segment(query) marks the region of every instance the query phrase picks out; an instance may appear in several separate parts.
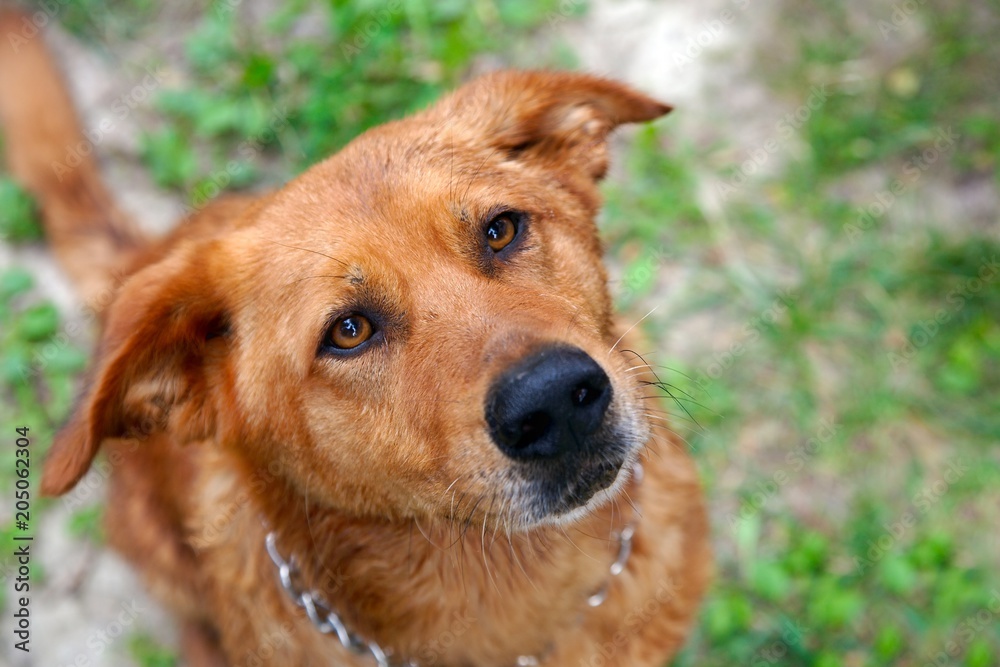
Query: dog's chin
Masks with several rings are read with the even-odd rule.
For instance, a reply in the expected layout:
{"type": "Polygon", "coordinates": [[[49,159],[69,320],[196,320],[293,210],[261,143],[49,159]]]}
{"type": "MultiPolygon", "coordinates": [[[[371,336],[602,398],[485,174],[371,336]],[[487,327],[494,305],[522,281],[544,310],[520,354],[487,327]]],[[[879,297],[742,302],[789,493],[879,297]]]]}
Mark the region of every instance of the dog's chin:
{"type": "Polygon", "coordinates": [[[566,526],[581,520],[614,499],[618,498],[632,477],[636,455],[631,453],[618,464],[603,463],[594,470],[585,472],[581,478],[565,489],[562,495],[543,504],[536,503],[529,519],[524,526],[527,530],[547,526],[566,526]]]}

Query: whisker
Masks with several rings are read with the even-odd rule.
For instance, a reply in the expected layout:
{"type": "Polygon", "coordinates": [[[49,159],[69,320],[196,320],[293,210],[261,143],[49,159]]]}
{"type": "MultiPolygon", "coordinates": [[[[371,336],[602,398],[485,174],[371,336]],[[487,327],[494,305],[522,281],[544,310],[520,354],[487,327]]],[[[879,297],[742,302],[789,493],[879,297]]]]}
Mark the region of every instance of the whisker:
{"type": "MultiPolygon", "coordinates": [[[[695,432],[704,433],[705,429],[698,422],[694,420],[675,413],[671,414],[668,413],[668,417],[659,417],[668,423],[680,422],[689,423],[695,432]]],[[[651,397],[643,397],[646,399],[655,399],[660,397],[649,396],[651,397]]]]}
{"type": "Polygon", "coordinates": [[[334,279],[347,280],[351,277],[347,275],[316,275],[314,276],[309,276],[294,280],[290,282],[285,284],[286,287],[307,280],[323,278],[330,279],[334,279]]]}
{"type": "MultiPolygon", "coordinates": [[[[677,391],[684,395],[684,399],[694,405],[708,409],[703,403],[701,403],[690,394],[684,390],[674,385],[659,381],[639,380],[638,382],[643,385],[657,387],[665,391],[672,389],[677,391]]],[[[671,395],[675,400],[682,400],[675,397],[671,395]]]]}
{"type": "Polygon", "coordinates": [[[639,508],[635,502],[631,498],[625,489],[622,489],[621,493],[627,502],[639,518],[642,520],[643,516],[639,508]]]}
{"type": "MultiPolygon", "coordinates": [[[[517,547],[515,547],[511,534],[509,522],[505,522],[505,529],[507,537],[509,552],[512,558],[524,577],[535,590],[539,590],[536,584],[527,572],[517,554],[517,547]]],[[[509,508],[512,503],[508,498],[507,507],[509,508]]],[[[509,509],[505,508],[504,513],[509,515],[509,509]]]]}
{"type": "Polygon", "coordinates": [[[490,159],[500,151],[500,148],[496,148],[488,154],[482,161],[470,177],[468,181],[466,189],[459,201],[464,203],[473,184],[480,173],[490,159]]]}
{"type": "Polygon", "coordinates": [[[422,527],[419,522],[415,517],[411,522],[416,526],[418,530],[428,543],[436,549],[444,551],[444,549],[435,543],[427,534],[422,527]]]}
{"type": "Polygon", "coordinates": [[[711,410],[708,405],[700,401],[688,392],[678,386],[664,382],[655,382],[650,384],[659,388],[665,392],[669,392],[669,396],[676,401],[685,401],[690,404],[707,410],[711,410]],[[674,391],[682,395],[683,396],[675,396],[674,391]]]}
{"type": "MultiPolygon", "coordinates": [[[[672,398],[691,420],[700,427],[701,426],[687,408],[674,396],[670,390],[670,385],[662,381],[654,371],[650,371],[657,382],[649,384],[656,386],[666,393],[671,398],[672,398]]],[[[641,360],[646,361],[641,355],[638,355],[641,360]]]]}
{"type": "Polygon", "coordinates": [[[316,250],[282,243],[268,239],[268,241],[277,245],[287,248],[308,252],[319,255],[338,263],[345,268],[349,268],[348,264],[341,260],[316,250]]]}
{"type": "Polygon", "coordinates": [[[701,387],[701,383],[697,382],[696,378],[676,368],[660,364],[648,364],[643,355],[636,351],[631,349],[623,349],[619,351],[624,354],[627,353],[631,354],[637,357],[645,363],[651,368],[658,368],[670,371],[690,380],[701,387]]]}
{"type": "Polygon", "coordinates": [[[613,352],[619,343],[637,326],[654,312],[660,307],[657,305],[641,318],[626,330],[619,338],[612,347],[608,350],[607,355],[610,356],[611,352],[613,352]]]}
{"type": "MultiPolygon", "coordinates": [[[[669,427],[669,421],[664,419],[665,423],[654,422],[649,425],[655,429],[661,429],[672,437],[667,439],[669,445],[674,446],[680,452],[686,451],[677,447],[676,443],[672,442],[673,438],[677,438],[686,445],[688,451],[697,451],[697,448],[683,435],[669,427]]],[[[655,415],[645,415],[648,417],[655,418],[655,415]]],[[[647,451],[653,451],[658,455],[660,454],[654,450],[647,451]]]]}
{"type": "Polygon", "coordinates": [[[574,548],[578,551],[583,555],[592,560],[597,561],[599,560],[596,557],[588,553],[581,548],[572,538],[567,531],[565,526],[561,525],[558,525],[558,529],[574,548]]]}
{"type": "MultiPolygon", "coordinates": [[[[487,574],[497,593],[501,594],[500,589],[493,575],[488,562],[488,553],[485,540],[486,528],[486,522],[485,519],[482,523],[481,540],[481,550],[484,566],[487,574]]],[[[495,497],[491,500],[490,509],[486,514],[491,514],[495,501],[495,497]]]]}
{"type": "MultiPolygon", "coordinates": [[[[632,372],[641,369],[648,369],[651,371],[653,367],[649,364],[645,363],[643,364],[626,369],[623,372],[626,374],[633,374],[632,372]]],[[[647,371],[636,373],[633,375],[641,375],[647,371]]]]}

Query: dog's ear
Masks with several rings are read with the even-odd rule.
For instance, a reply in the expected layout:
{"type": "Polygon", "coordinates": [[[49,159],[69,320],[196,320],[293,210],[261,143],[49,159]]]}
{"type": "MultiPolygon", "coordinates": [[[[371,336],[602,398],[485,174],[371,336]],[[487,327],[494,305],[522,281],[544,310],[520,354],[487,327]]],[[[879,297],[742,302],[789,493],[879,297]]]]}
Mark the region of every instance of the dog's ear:
{"type": "Polygon", "coordinates": [[[439,106],[440,121],[453,131],[468,132],[472,141],[485,142],[493,149],[503,151],[513,159],[541,161],[544,166],[575,167],[592,179],[602,179],[608,167],[607,140],[609,132],[620,124],[648,121],[669,113],[671,107],[620,83],[595,76],[565,72],[529,71],[500,71],[479,77],[459,89],[439,106]]]}
{"type": "Polygon", "coordinates": [[[41,489],[44,495],[58,495],[72,488],[87,471],[103,440],[113,438],[132,438],[142,440],[167,428],[180,442],[206,438],[213,432],[216,413],[208,389],[212,366],[224,363],[227,340],[227,319],[221,291],[213,282],[212,264],[219,262],[211,243],[180,248],[165,259],[138,272],[127,280],[109,309],[107,321],[87,387],[78,400],[71,418],[56,436],[44,464],[41,489]]]}

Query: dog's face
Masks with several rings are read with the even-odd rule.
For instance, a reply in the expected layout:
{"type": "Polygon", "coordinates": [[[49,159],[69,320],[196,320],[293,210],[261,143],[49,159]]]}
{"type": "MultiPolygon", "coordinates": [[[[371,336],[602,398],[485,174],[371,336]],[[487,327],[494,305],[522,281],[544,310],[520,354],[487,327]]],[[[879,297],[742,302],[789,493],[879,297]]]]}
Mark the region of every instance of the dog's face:
{"type": "Polygon", "coordinates": [[[111,310],[92,389],[55,445],[46,470],[46,489],[57,492],[77,481],[102,439],[166,430],[177,440],[211,439],[239,452],[251,465],[277,473],[311,502],[387,518],[436,517],[523,528],[571,516],[612,493],[648,435],[638,387],[618,352],[594,218],[598,204],[596,182],[606,170],[606,136],[617,124],[652,119],[669,109],[618,84],[574,74],[506,73],[480,78],[420,115],[375,129],[286,186],[217,238],[178,245],[165,259],[140,271],[126,284],[111,310]]]}

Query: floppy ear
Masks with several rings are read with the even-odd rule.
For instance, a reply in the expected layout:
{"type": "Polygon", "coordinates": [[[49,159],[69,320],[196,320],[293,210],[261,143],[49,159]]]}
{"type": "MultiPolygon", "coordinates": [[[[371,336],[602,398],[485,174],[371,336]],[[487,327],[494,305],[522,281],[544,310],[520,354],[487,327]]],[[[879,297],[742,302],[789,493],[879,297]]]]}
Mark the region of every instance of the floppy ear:
{"type": "Polygon", "coordinates": [[[482,76],[459,89],[439,107],[443,121],[453,127],[456,123],[472,133],[472,140],[489,142],[492,148],[506,151],[511,158],[572,165],[594,180],[603,177],[608,167],[607,136],[619,124],[648,121],[669,113],[671,107],[617,82],[595,76],[565,72],[531,71],[501,71],[482,76]]]}
{"type": "Polygon", "coordinates": [[[108,310],[108,319],[88,385],[79,399],[69,420],[57,435],[44,463],[41,488],[44,495],[58,495],[71,489],[87,471],[103,440],[111,438],[143,439],[168,428],[180,442],[206,438],[213,432],[216,413],[208,389],[211,365],[223,364],[227,321],[220,292],[212,285],[212,244],[181,247],[165,260],[140,270],[127,281],[108,310]]]}

